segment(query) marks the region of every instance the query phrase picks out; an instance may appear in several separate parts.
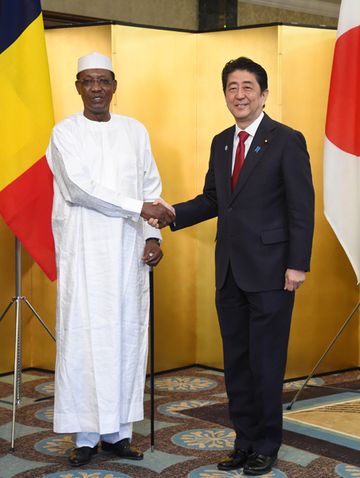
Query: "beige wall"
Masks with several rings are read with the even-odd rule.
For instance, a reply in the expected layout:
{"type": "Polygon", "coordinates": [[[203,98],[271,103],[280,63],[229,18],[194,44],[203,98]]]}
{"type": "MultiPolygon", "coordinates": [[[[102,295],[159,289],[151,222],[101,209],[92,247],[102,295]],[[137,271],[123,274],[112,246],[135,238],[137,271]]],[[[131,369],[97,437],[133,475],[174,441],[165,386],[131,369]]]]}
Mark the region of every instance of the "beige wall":
{"type": "Polygon", "coordinates": [[[138,24],[171,28],[197,30],[197,0],[153,0],[149,1],[139,0],[103,0],[99,1],[77,0],[41,0],[43,10],[46,10],[106,19],[138,24]]]}
{"type": "MultiPolygon", "coordinates": [[[[56,121],[81,108],[81,101],[73,86],[77,57],[94,49],[113,56],[119,87],[113,105],[114,111],[136,117],[145,124],[150,133],[153,149],[164,183],[164,197],[172,202],[188,199],[201,191],[212,136],[233,123],[226,109],[221,88],[220,74],[225,61],[243,54],[250,56],[264,65],[269,74],[270,95],[266,110],[270,115],[304,132],[309,145],[317,197],[316,206],[316,224],[312,270],[297,297],[291,334],[287,377],[306,375],[343,322],[359,297],[354,275],[344,254],[322,213],[322,153],[327,93],[335,31],[292,27],[270,27],[196,35],[175,32],[117,26],[104,26],[51,30],[46,33],[56,121]]],[[[155,273],[156,365],[159,371],[196,362],[222,368],[222,354],[214,303],[214,251],[215,221],[211,221],[177,233],[164,232],[165,259],[155,273]]],[[[26,255],[24,261],[24,292],[50,327],[54,327],[55,299],[55,284],[51,284],[26,255]]],[[[24,366],[52,368],[54,363],[54,345],[35,319],[25,312],[24,366]]],[[[355,319],[320,370],[335,370],[359,365],[359,324],[355,319]]],[[[13,238],[6,228],[0,225],[0,258],[3,275],[0,305],[6,305],[13,294],[13,238]]],[[[10,370],[12,362],[13,327],[11,314],[0,326],[0,371],[10,370]]]]}
{"type": "MultiPolygon", "coordinates": [[[[149,1],[143,0],[105,0],[94,2],[86,0],[41,0],[42,8],[51,11],[105,19],[137,24],[179,29],[198,30],[198,0],[153,0],[149,1]]],[[[323,25],[336,27],[337,21],[338,5],[332,5],[327,2],[316,2],[319,7],[323,4],[323,8],[315,8],[314,5],[309,5],[310,1],[304,2],[304,0],[298,1],[277,2],[262,0],[257,4],[256,0],[248,1],[239,0],[237,8],[238,26],[283,22],[287,23],[291,22],[310,25],[323,25]],[[324,13],[328,8],[329,14],[324,13]]]]}
{"type": "Polygon", "coordinates": [[[295,7],[293,12],[291,9],[291,5],[301,4],[301,2],[287,2],[289,8],[286,9],[263,5],[250,4],[245,1],[239,1],[237,10],[238,16],[238,26],[272,23],[295,23],[309,25],[323,25],[336,27],[338,18],[336,17],[297,11],[295,7]]]}

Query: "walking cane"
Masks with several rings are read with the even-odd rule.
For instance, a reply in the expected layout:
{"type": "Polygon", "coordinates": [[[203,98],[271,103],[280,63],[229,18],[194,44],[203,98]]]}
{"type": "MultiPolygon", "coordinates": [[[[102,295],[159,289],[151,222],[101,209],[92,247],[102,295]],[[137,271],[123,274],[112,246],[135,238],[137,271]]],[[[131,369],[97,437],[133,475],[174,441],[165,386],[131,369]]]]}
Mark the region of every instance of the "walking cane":
{"type": "Polygon", "coordinates": [[[154,282],[153,275],[153,268],[151,268],[149,273],[150,307],[149,315],[150,327],[150,416],[151,430],[150,434],[151,448],[151,452],[154,452],[155,438],[154,428],[155,410],[155,396],[154,363],[154,293],[153,286],[154,282]]]}

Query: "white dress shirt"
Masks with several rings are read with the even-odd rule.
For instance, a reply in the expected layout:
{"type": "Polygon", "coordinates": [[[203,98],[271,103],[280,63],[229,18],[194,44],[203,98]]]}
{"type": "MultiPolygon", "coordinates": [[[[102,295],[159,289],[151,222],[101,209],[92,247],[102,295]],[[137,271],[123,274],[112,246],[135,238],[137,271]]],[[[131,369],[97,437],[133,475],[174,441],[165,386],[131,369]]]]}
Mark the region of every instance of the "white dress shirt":
{"type": "Polygon", "coordinates": [[[245,146],[245,159],[250,147],[253,139],[258,128],[264,116],[264,112],[261,112],[257,119],[252,123],[244,130],[240,129],[236,123],[233,143],[232,162],[232,172],[234,167],[237,147],[238,145],[239,139],[238,135],[240,131],[246,131],[249,135],[244,144],[245,146]]]}

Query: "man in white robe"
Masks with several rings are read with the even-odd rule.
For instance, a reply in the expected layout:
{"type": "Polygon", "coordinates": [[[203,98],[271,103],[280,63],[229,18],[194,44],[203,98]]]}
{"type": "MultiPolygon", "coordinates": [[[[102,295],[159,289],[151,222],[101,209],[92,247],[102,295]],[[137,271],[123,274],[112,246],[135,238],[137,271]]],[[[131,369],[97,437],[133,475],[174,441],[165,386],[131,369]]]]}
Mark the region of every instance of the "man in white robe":
{"type": "Polygon", "coordinates": [[[55,383],[54,431],[60,433],[76,433],[76,447],[70,452],[69,461],[74,467],[89,463],[101,440],[103,450],[128,459],[143,459],[143,454],[131,444],[132,422],[143,420],[143,398],[147,356],[149,299],[148,266],[156,266],[162,257],[160,232],[145,223],[151,217],[157,218],[161,226],[173,218],[172,212],[162,205],[151,204],[161,195],[161,180],[152,155],[148,134],[144,126],[134,119],[110,113],[109,106],[117,85],[110,59],[96,52],[79,59],[76,87],[84,102],[84,111],[70,116],[54,127],[47,153],[48,162],[54,175],[53,232],[55,241],[58,277],[57,312],[57,349],[55,383]]]}

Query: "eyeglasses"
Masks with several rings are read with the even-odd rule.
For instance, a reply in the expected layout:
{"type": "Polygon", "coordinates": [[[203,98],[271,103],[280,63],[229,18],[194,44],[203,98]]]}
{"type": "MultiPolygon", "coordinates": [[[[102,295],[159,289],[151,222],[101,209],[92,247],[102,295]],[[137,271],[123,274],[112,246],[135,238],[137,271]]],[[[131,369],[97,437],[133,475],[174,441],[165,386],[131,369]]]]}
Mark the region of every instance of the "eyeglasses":
{"type": "Polygon", "coordinates": [[[102,87],[106,87],[110,86],[113,82],[115,80],[111,80],[104,78],[88,78],[84,79],[80,79],[76,81],[79,82],[85,87],[91,87],[95,85],[95,83],[97,83],[102,87]]]}

